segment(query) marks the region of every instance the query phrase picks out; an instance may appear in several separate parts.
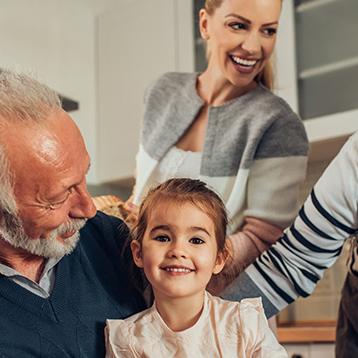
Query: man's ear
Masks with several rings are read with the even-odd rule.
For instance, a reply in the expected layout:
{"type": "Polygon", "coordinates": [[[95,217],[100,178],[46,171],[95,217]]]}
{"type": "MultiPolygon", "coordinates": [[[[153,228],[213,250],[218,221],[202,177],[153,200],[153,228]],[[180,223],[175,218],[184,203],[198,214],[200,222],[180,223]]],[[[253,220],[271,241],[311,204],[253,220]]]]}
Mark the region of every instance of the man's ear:
{"type": "Polygon", "coordinates": [[[217,274],[221,272],[224,267],[228,257],[228,253],[225,249],[223,252],[219,253],[218,253],[215,265],[212,272],[214,273],[212,274],[217,274]]]}
{"type": "Polygon", "coordinates": [[[201,9],[199,13],[199,27],[201,35],[204,40],[209,40],[210,38],[208,26],[208,19],[209,15],[207,13],[205,9],[201,9]]]}
{"type": "Polygon", "coordinates": [[[137,267],[141,268],[143,267],[142,261],[141,246],[141,245],[137,240],[133,240],[131,243],[131,247],[133,259],[137,267]]]}

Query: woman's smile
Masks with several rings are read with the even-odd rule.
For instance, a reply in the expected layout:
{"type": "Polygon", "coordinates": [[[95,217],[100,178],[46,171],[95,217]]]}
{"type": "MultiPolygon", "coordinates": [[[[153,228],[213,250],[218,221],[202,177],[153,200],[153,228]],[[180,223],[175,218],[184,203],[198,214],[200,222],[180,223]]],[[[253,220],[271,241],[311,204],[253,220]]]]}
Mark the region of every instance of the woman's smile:
{"type": "Polygon", "coordinates": [[[255,69],[256,66],[259,62],[259,60],[250,60],[244,59],[240,57],[232,55],[229,56],[233,63],[235,68],[240,72],[243,73],[252,73],[255,69]]]}

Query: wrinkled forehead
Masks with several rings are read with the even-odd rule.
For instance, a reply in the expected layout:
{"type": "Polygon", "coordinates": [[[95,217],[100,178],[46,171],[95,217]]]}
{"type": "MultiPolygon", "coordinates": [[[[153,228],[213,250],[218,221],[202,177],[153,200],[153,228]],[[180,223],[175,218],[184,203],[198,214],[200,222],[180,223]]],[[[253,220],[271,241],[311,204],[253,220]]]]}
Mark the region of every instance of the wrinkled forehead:
{"type": "MultiPolygon", "coordinates": [[[[83,162],[88,160],[88,155],[81,135],[77,127],[70,117],[66,113],[61,113],[45,123],[17,123],[3,127],[0,136],[0,142],[4,147],[8,163],[15,176],[19,178],[38,173],[33,173],[36,171],[56,170],[57,172],[66,171],[67,166],[72,167],[79,165],[83,162]]],[[[87,163],[82,165],[89,165],[87,163]]]]}

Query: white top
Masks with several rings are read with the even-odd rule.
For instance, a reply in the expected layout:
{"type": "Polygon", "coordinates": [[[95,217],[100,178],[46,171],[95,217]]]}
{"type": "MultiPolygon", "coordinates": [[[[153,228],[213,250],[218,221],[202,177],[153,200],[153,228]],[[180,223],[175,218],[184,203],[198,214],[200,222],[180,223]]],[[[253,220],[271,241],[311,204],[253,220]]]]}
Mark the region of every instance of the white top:
{"type": "Polygon", "coordinates": [[[287,354],[283,347],[279,344],[269,327],[263,310],[260,298],[244,300],[240,303],[223,300],[206,293],[203,311],[195,325],[181,332],[174,332],[167,326],[157,311],[155,304],[150,308],[124,320],[107,320],[107,325],[105,329],[106,343],[106,358],[120,357],[124,358],[143,357],[154,358],[163,357],[167,358],[176,357],[181,358],[222,357],[233,358],[237,357],[244,358],[287,358],[287,354]]]}
{"type": "Polygon", "coordinates": [[[152,173],[150,177],[148,182],[150,182],[152,187],[154,187],[165,181],[169,179],[176,178],[184,178],[199,179],[200,168],[201,164],[202,153],[200,152],[185,151],[174,146],[167,152],[167,153],[159,163],[152,173]]]}

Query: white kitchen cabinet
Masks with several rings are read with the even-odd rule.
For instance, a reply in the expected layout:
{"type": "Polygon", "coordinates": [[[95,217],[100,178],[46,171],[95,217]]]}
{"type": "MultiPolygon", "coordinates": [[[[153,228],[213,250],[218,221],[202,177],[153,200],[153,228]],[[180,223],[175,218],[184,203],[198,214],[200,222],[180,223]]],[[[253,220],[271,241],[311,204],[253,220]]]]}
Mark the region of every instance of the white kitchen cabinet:
{"type": "Polygon", "coordinates": [[[287,352],[289,358],[333,358],[335,357],[334,350],[334,344],[332,343],[287,343],[283,345],[287,352]]]}
{"type": "Polygon", "coordinates": [[[358,8],[356,0],[284,0],[276,49],[277,57],[277,82],[278,94],[287,100],[290,104],[302,117],[311,142],[328,140],[332,138],[345,136],[358,130],[358,49],[354,34],[358,29],[356,18],[358,14],[358,8]]]}
{"type": "Polygon", "coordinates": [[[98,18],[98,52],[99,124],[97,129],[98,145],[99,181],[105,182],[132,177],[135,167],[135,156],[138,150],[140,125],[143,108],[143,97],[144,91],[148,84],[165,72],[172,71],[194,71],[192,4],[192,0],[132,0],[122,4],[117,9],[101,14],[98,18]]]}

